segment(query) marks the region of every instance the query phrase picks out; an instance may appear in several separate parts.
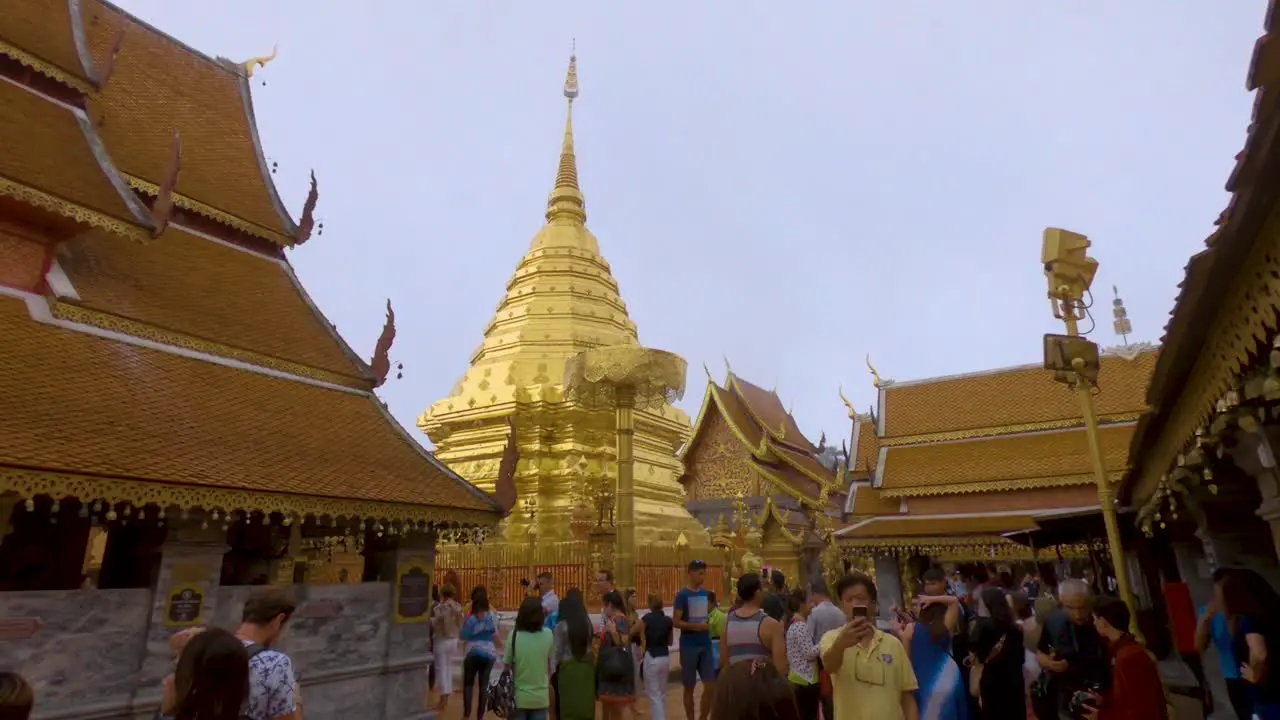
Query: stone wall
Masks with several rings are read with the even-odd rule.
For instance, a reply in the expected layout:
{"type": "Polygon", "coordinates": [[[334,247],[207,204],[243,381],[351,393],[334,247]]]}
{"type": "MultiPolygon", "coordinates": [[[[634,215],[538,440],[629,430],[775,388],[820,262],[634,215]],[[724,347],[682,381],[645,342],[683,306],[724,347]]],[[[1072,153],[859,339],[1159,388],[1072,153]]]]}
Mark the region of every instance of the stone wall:
{"type": "Polygon", "coordinates": [[[37,688],[36,718],[129,718],[144,655],[152,607],[152,592],[147,589],[124,590],[80,590],[0,593],[0,620],[5,630],[0,636],[0,668],[18,670],[37,688]]]}
{"type": "MultiPolygon", "coordinates": [[[[36,720],[151,719],[159,699],[159,682],[143,675],[144,661],[154,660],[147,644],[169,636],[174,629],[153,623],[153,593],[148,589],[0,593],[0,668],[18,670],[37,687],[36,720]],[[27,638],[25,628],[37,619],[42,625],[27,638]]],[[[343,718],[394,719],[424,717],[427,670],[430,658],[426,624],[395,624],[391,610],[393,588],[387,582],[367,584],[294,587],[300,605],[282,640],[281,649],[291,655],[301,682],[307,720],[338,720],[343,718]]],[[[219,587],[207,624],[232,630],[238,626],[240,609],[254,587],[219,587]]]]}

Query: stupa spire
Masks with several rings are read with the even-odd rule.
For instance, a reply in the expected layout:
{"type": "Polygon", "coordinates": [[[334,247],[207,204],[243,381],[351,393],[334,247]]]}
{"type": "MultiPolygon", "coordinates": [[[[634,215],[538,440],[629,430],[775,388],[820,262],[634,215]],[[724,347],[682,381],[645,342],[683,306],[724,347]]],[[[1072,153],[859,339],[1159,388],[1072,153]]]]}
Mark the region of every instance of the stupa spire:
{"type": "Polygon", "coordinates": [[[555,185],[549,197],[546,218],[551,223],[584,225],[586,219],[585,202],[579,186],[573,135],[573,103],[579,93],[576,63],[576,48],[571,54],[563,91],[567,104],[567,117],[555,185]]]}

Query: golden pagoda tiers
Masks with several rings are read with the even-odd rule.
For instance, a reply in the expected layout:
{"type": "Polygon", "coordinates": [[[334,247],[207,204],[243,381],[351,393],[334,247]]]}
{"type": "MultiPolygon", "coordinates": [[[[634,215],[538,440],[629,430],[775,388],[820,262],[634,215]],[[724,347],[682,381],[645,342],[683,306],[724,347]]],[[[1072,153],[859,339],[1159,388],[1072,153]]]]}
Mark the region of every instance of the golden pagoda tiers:
{"type": "MultiPolygon", "coordinates": [[[[565,363],[580,352],[597,347],[638,343],[638,332],[596,238],[586,226],[586,203],[579,183],[573,132],[573,111],[578,92],[576,57],[571,60],[564,88],[568,111],[555,180],[547,205],[546,221],[520,262],[465,374],[449,393],[420,416],[418,424],[436,446],[436,456],[478,487],[490,491],[499,476],[500,460],[512,426],[516,430],[521,460],[515,477],[520,504],[502,527],[508,551],[491,550],[488,557],[446,554],[440,564],[456,568],[525,565],[575,566],[585,587],[589,565],[607,565],[612,546],[612,510],[616,477],[614,416],[565,397],[565,363]]],[[[676,453],[689,437],[689,416],[667,403],[657,408],[635,411],[635,523],[641,566],[647,565],[645,553],[671,553],[682,532],[692,549],[709,546],[708,532],[686,511],[680,479],[684,469],[676,453]]]]}
{"type": "Polygon", "coordinates": [[[722,523],[736,532],[732,557],[746,550],[745,535],[753,526],[761,535],[760,555],[768,566],[782,570],[790,582],[803,583],[814,573],[820,572],[822,551],[826,544],[821,531],[823,521],[837,523],[845,503],[848,467],[828,468],[820,460],[825,438],[817,446],[805,436],[777,393],[743,379],[727,367],[723,384],[717,383],[707,369],[707,385],[692,436],[680,453],[686,470],[680,479],[688,495],[686,506],[704,525],[715,528],[722,523]]]}
{"type": "MultiPolygon", "coordinates": [[[[1066,522],[1078,530],[1084,517],[1097,528],[1091,539],[1073,532],[1071,546],[1059,548],[1067,555],[1088,554],[1078,539],[1095,548],[1104,544],[1097,491],[1078,399],[1040,363],[908,382],[882,379],[867,360],[879,400],[875,413],[859,414],[850,407],[854,452],[849,466],[870,469],[869,477],[852,479],[845,509],[845,525],[834,533],[847,561],[877,572],[884,600],[897,605],[927,564],[1054,560],[1058,527],[1066,522]]],[[[1128,450],[1158,353],[1156,346],[1143,343],[1113,347],[1102,354],[1097,401],[1102,449],[1111,482],[1117,482],[1126,473],[1128,450]]]]}
{"type": "Polygon", "coordinates": [[[292,586],[301,604],[285,646],[308,679],[308,718],[403,717],[418,714],[425,693],[427,614],[435,541],[479,539],[511,506],[467,483],[418,444],[390,415],[375,391],[393,372],[394,315],[389,304],[382,334],[367,361],[346,344],[299,283],[286,254],[319,234],[315,175],[297,219],[284,209],[257,132],[248,78],[271,58],[238,63],[206,56],[102,0],[7,0],[0,15],[0,379],[0,606],[7,663],[38,687],[37,712],[41,717],[151,717],[159,705],[160,679],[173,668],[167,639],[181,627],[235,626],[250,585],[292,586]],[[344,585],[312,585],[333,547],[347,548],[357,562],[344,585]],[[338,652],[368,664],[360,675],[331,671],[338,652]],[[349,633],[354,626],[380,628],[375,636],[349,633]],[[405,690],[393,698],[380,691],[389,683],[405,690]]]}

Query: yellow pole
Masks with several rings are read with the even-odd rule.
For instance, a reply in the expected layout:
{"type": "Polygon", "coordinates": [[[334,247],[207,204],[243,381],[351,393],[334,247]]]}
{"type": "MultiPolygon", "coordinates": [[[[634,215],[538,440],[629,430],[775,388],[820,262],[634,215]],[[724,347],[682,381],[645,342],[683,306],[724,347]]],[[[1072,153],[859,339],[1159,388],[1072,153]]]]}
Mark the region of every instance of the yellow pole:
{"type": "Polygon", "coordinates": [[[616,546],[615,569],[618,586],[625,589],[635,587],[634,464],[633,448],[635,395],[633,386],[623,384],[615,387],[616,410],[617,487],[616,494],[616,546]]]}
{"type": "MultiPolygon", "coordinates": [[[[1092,461],[1100,504],[1110,548],[1116,580],[1122,599],[1129,608],[1131,617],[1130,633],[1140,641],[1145,641],[1138,626],[1138,609],[1129,580],[1127,564],[1123,552],[1114,492],[1108,478],[1100,442],[1097,417],[1092,395],[1093,386],[1083,373],[1085,360],[1077,357],[1072,359],[1072,365],[1076,375],[1076,393],[1080,399],[1087,440],[1092,461]]],[[[1078,336],[1078,324],[1073,308],[1062,302],[1064,322],[1069,336],[1078,336]]]]}

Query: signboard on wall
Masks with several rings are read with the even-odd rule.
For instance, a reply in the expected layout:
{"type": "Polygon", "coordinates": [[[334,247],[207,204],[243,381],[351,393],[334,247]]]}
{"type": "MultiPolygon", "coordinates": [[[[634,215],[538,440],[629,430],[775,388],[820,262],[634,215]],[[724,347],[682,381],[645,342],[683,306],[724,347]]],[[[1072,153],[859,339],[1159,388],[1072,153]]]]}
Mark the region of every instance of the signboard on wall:
{"type": "Polygon", "coordinates": [[[171,580],[165,601],[164,624],[170,627],[189,627],[202,625],[206,596],[206,586],[212,574],[212,569],[208,566],[200,564],[176,564],[170,569],[171,580]]]}
{"type": "Polygon", "coordinates": [[[396,621],[400,623],[424,623],[430,621],[432,575],[433,569],[430,563],[424,560],[416,560],[403,563],[399,566],[396,578],[394,605],[396,621]]]}
{"type": "Polygon", "coordinates": [[[187,585],[172,588],[166,601],[165,616],[165,625],[172,627],[189,627],[201,624],[204,604],[204,594],[201,587],[197,585],[187,585]]]}

